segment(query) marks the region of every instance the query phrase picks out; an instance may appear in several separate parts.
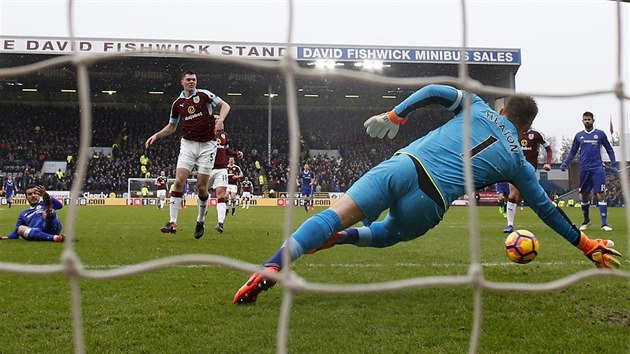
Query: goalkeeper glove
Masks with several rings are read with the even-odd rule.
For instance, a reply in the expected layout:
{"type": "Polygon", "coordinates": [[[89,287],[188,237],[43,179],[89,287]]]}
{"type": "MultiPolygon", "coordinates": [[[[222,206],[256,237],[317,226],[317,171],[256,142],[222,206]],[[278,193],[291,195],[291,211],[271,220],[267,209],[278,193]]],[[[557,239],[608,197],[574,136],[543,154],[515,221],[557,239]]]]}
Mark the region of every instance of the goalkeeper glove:
{"type": "Polygon", "coordinates": [[[586,234],[582,232],[580,241],[577,247],[584,253],[584,255],[592,261],[596,267],[609,269],[614,268],[620,268],[620,261],[615,257],[621,257],[620,253],[614,249],[608,247],[614,247],[614,242],[611,240],[604,240],[600,239],[590,240],[586,234]]]}
{"type": "Polygon", "coordinates": [[[396,135],[401,124],[405,124],[408,118],[402,118],[398,117],[394,110],[388,112],[379,114],[371,117],[364,122],[364,126],[368,135],[373,138],[373,137],[383,138],[386,133],[389,139],[393,139],[396,135]]]}

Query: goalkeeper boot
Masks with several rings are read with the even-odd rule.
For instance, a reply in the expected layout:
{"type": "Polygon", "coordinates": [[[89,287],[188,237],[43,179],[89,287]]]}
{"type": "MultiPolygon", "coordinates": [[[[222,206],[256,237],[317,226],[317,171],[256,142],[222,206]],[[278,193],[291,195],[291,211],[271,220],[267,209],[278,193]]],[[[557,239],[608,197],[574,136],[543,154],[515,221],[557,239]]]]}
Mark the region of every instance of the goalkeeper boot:
{"type": "Polygon", "coordinates": [[[308,254],[312,254],[316,252],[321,250],[330,248],[336,245],[341,238],[347,234],[343,231],[339,231],[333,235],[323,243],[319,246],[306,253],[308,254]]]}
{"type": "Polygon", "coordinates": [[[57,242],[61,243],[65,241],[65,236],[61,234],[59,235],[57,235],[53,236],[53,242],[57,242]]]}
{"type": "Polygon", "coordinates": [[[220,233],[223,233],[224,229],[223,223],[217,223],[216,227],[215,225],[215,230],[220,233]]]}
{"type": "Polygon", "coordinates": [[[177,230],[177,226],[176,223],[172,222],[168,222],[165,226],[161,228],[161,232],[163,233],[167,233],[176,234],[177,230]]]}
{"type": "Polygon", "coordinates": [[[198,221],[197,221],[194,234],[195,239],[200,239],[204,234],[205,229],[204,222],[198,221]]]}
{"type": "Polygon", "coordinates": [[[503,233],[511,233],[515,230],[514,229],[513,225],[508,225],[503,231],[503,233]]]}
{"type": "Polygon", "coordinates": [[[260,293],[269,289],[276,284],[275,280],[265,278],[264,273],[278,273],[281,269],[276,266],[268,266],[263,269],[261,273],[253,273],[245,284],[238,290],[233,299],[233,303],[238,305],[254,303],[260,293]]]}

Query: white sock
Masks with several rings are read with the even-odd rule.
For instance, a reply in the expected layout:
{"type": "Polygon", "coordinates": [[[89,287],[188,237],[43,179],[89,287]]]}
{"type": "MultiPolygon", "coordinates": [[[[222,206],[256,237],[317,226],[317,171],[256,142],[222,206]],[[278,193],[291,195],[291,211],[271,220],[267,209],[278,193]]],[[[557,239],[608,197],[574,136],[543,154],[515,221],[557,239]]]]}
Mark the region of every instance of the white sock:
{"type": "Polygon", "coordinates": [[[217,211],[217,217],[218,223],[224,223],[225,218],[226,214],[227,206],[225,202],[220,202],[222,203],[217,203],[217,207],[216,205],[217,211]]]}
{"type": "Polygon", "coordinates": [[[517,204],[508,201],[507,204],[506,212],[507,216],[507,222],[508,226],[513,226],[515,217],[516,209],[517,204]]]}
{"type": "Polygon", "coordinates": [[[207,205],[208,199],[202,201],[198,196],[198,211],[197,222],[205,222],[205,218],[207,209],[207,205]]]}
{"type": "Polygon", "coordinates": [[[178,214],[181,207],[182,199],[181,197],[171,197],[170,202],[170,222],[176,223],[178,218],[178,214]]]}

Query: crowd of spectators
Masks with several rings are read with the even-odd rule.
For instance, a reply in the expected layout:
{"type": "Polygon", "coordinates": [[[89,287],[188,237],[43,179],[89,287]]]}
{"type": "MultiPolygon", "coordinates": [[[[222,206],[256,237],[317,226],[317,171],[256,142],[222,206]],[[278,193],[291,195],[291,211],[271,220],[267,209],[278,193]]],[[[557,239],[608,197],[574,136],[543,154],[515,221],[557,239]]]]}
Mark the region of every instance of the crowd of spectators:
{"type": "MultiPolygon", "coordinates": [[[[307,162],[316,175],[316,190],[324,192],[344,192],[362,175],[372,167],[390,156],[400,147],[440,125],[450,117],[448,113],[438,109],[417,112],[417,119],[410,119],[394,140],[369,138],[364,131],[362,123],[366,118],[383,110],[375,107],[355,107],[331,108],[311,108],[299,111],[300,137],[300,166],[307,162]],[[337,153],[308,156],[311,149],[332,151],[337,153]]],[[[127,191],[127,178],[156,178],[163,169],[168,176],[174,176],[180,137],[179,132],[161,140],[148,150],[143,149],[145,140],[168,121],[169,106],[137,105],[129,106],[95,106],[92,112],[91,141],[90,146],[112,148],[112,154],[91,153],[83,190],[120,194],[127,191]],[[148,159],[144,173],[140,159],[143,155],[148,159]]],[[[70,189],[75,182],[80,132],[80,113],[78,107],[58,106],[37,106],[17,104],[0,106],[0,163],[3,174],[12,173],[20,186],[35,183],[41,183],[52,189],[70,189]],[[44,161],[69,161],[63,179],[53,173],[40,175],[44,161]]],[[[244,172],[254,183],[255,191],[259,193],[273,189],[277,192],[287,191],[289,170],[288,152],[289,140],[286,108],[280,107],[271,111],[271,145],[268,138],[268,109],[241,108],[235,105],[226,120],[226,131],[229,135],[231,148],[244,151],[244,158],[237,162],[244,172]]],[[[608,189],[609,203],[616,205],[623,204],[619,179],[612,181],[608,189]]]]}

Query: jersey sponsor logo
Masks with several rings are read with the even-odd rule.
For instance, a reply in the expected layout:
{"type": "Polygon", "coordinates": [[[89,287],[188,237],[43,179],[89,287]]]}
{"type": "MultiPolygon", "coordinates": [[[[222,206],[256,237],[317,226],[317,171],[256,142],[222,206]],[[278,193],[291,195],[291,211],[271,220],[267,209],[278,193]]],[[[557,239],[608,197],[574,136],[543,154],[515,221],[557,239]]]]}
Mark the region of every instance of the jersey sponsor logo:
{"type": "Polygon", "coordinates": [[[191,115],[195,113],[195,107],[193,106],[189,106],[187,109],[188,113],[191,115]]]}
{"type": "MultiPolygon", "coordinates": [[[[201,116],[204,114],[201,112],[200,112],[187,116],[183,119],[187,121],[201,116]]],[[[194,107],[192,107],[192,111],[194,112],[194,107]]],[[[188,110],[190,111],[190,106],[188,110]]]]}

